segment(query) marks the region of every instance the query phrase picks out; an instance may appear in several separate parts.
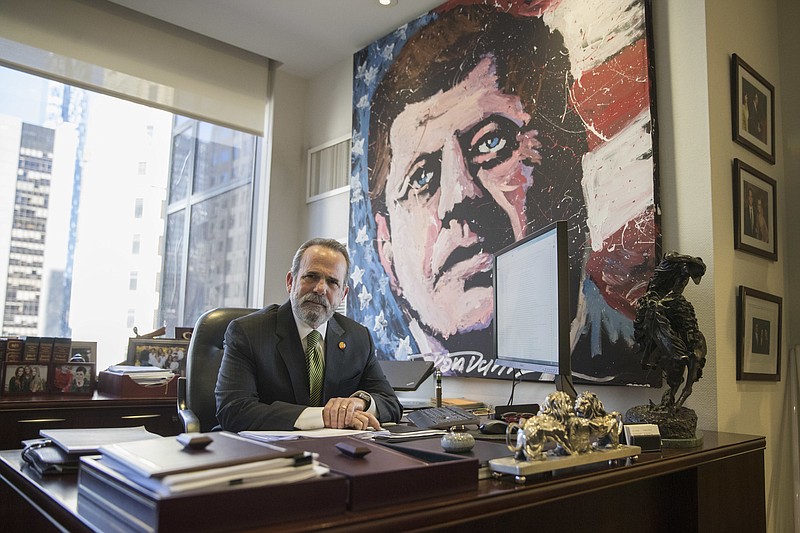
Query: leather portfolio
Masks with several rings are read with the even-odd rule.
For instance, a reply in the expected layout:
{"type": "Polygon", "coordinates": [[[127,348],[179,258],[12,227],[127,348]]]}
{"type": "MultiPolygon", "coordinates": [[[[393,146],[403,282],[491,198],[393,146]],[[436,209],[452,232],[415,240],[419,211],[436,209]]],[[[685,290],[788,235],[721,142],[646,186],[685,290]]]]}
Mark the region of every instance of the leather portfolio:
{"type": "Polygon", "coordinates": [[[102,456],[82,457],[78,479],[78,512],[99,531],[130,532],[195,532],[240,530],[301,519],[325,517],[345,512],[347,492],[346,479],[334,473],[310,480],[284,484],[250,487],[242,486],[190,494],[164,496],[141,486],[103,463],[102,456]]]}
{"type": "Polygon", "coordinates": [[[395,504],[476,490],[478,481],[478,460],[474,457],[462,457],[454,454],[423,452],[411,449],[401,451],[369,441],[352,437],[329,437],[280,442],[281,446],[317,453],[320,461],[330,467],[331,471],[346,477],[348,482],[348,510],[359,511],[390,504],[395,504]],[[366,447],[370,452],[359,458],[343,454],[337,446],[338,442],[353,447],[366,447]]]}
{"type": "Polygon", "coordinates": [[[140,384],[133,380],[130,375],[113,373],[104,371],[99,372],[97,387],[98,392],[111,396],[123,398],[159,398],[163,397],[172,398],[177,398],[177,388],[178,378],[177,374],[168,382],[163,384],[145,385],[140,384]]]}
{"type": "Polygon", "coordinates": [[[115,443],[101,446],[98,451],[106,458],[146,477],[162,478],[170,475],[281,458],[288,458],[298,456],[297,450],[261,443],[227,432],[212,432],[203,434],[210,437],[211,443],[201,449],[193,449],[186,447],[174,437],[162,437],[154,439],[115,443]]]}

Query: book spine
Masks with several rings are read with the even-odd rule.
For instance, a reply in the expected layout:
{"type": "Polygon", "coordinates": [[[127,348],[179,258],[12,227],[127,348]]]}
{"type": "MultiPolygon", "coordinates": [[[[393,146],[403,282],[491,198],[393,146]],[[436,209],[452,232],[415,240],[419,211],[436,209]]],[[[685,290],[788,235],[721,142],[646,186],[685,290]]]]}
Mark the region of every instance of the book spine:
{"type": "Polygon", "coordinates": [[[22,362],[23,340],[14,338],[12,340],[11,338],[7,340],[6,349],[6,362],[22,362]]]}
{"type": "Polygon", "coordinates": [[[71,338],[55,338],[53,343],[52,358],[53,362],[60,363],[64,363],[69,362],[71,346],[71,338]]]}
{"type": "Polygon", "coordinates": [[[36,362],[38,359],[38,355],[40,339],[39,337],[28,336],[24,339],[23,346],[23,361],[28,362],[36,362]]]}
{"type": "Polygon", "coordinates": [[[38,363],[48,363],[52,360],[53,352],[53,338],[41,338],[39,345],[38,356],[38,363]]]}
{"type": "Polygon", "coordinates": [[[5,363],[7,347],[8,339],[6,338],[0,338],[0,396],[2,396],[4,392],[5,388],[5,363]]]}

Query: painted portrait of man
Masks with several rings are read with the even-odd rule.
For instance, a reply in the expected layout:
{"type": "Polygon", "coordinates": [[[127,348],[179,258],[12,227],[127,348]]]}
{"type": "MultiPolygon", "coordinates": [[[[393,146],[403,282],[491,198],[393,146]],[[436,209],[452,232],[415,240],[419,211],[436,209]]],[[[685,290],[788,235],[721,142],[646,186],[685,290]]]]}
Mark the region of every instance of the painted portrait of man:
{"type": "Polygon", "coordinates": [[[598,134],[581,114],[583,110],[576,100],[574,66],[561,31],[545,22],[549,2],[449,2],[355,55],[352,209],[350,244],[356,263],[348,313],[372,327],[380,357],[397,358],[419,355],[436,361],[447,372],[463,375],[502,375],[504,370],[491,364],[493,304],[492,254],[555,220],[568,221],[574,348],[591,352],[574,358],[579,375],[581,358],[591,361],[602,354],[602,342],[620,338],[620,331],[600,333],[601,324],[592,319],[592,302],[583,295],[588,283],[590,292],[602,290],[591,282],[590,265],[603,269],[610,259],[592,251],[585,187],[587,157],[598,134]]]}

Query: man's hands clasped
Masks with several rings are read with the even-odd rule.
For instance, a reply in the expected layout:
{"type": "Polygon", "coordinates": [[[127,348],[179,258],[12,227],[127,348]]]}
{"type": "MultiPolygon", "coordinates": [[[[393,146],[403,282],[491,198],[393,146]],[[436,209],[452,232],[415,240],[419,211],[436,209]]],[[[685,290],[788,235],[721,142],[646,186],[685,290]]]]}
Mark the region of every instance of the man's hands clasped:
{"type": "Polygon", "coordinates": [[[322,411],[324,426],[328,428],[366,430],[370,428],[377,430],[381,429],[379,421],[372,414],[365,411],[366,402],[359,398],[331,398],[324,407],[322,411]]]}

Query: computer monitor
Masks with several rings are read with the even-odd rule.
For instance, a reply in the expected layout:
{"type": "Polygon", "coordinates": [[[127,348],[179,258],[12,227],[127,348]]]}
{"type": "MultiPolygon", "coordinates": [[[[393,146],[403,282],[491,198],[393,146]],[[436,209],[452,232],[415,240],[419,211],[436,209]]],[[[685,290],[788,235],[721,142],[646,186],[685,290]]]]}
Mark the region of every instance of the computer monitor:
{"type": "Polygon", "coordinates": [[[517,369],[547,373],[555,375],[556,388],[565,392],[574,398],[576,396],[571,373],[569,273],[567,231],[567,221],[557,221],[495,253],[493,267],[494,297],[494,341],[496,362],[500,365],[517,369]]]}

